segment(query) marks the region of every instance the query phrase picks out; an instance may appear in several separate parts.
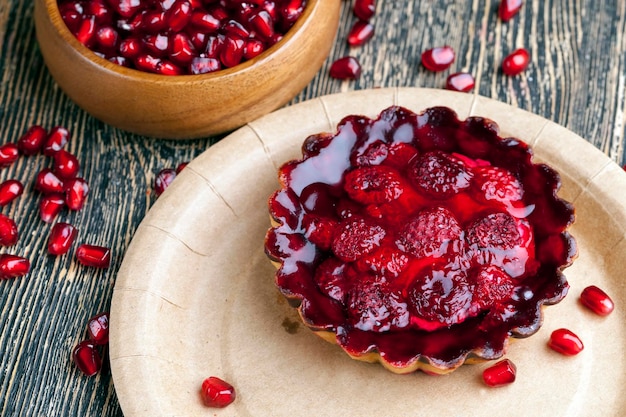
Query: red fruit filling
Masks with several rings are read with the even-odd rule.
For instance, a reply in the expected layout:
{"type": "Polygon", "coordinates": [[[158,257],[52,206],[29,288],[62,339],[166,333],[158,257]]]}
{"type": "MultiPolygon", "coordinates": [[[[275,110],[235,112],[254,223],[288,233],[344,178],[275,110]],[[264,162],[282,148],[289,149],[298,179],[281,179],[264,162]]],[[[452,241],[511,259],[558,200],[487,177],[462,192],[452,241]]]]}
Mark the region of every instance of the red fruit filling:
{"type": "Polygon", "coordinates": [[[163,1],[113,0],[104,1],[58,0],[59,12],[66,25],[79,41],[98,55],[114,63],[139,70],[165,75],[200,74],[234,66],[254,57],[281,40],[302,14],[306,6],[306,0],[243,1],[235,0],[211,1],[173,0],[163,1]]]}
{"type": "Polygon", "coordinates": [[[276,275],[277,288],[298,308],[305,323],[315,331],[333,335],[339,345],[356,359],[375,352],[393,371],[406,372],[421,369],[438,373],[447,372],[461,365],[470,353],[489,360],[503,356],[508,337],[528,337],[539,329],[542,319],[542,305],[556,303],[566,295],[569,287],[562,270],[574,260],[577,246],[567,230],[574,220],[573,206],[556,196],[560,186],[559,174],[544,164],[533,164],[530,147],[516,139],[499,137],[496,123],[476,116],[460,121],[452,110],[438,106],[417,114],[398,106],[385,109],[376,120],[357,115],[344,118],[335,133],[314,135],[305,140],[302,159],[286,163],[278,170],[281,187],[269,200],[269,211],[276,224],[267,232],[265,246],[267,255],[280,266],[276,275]]]}

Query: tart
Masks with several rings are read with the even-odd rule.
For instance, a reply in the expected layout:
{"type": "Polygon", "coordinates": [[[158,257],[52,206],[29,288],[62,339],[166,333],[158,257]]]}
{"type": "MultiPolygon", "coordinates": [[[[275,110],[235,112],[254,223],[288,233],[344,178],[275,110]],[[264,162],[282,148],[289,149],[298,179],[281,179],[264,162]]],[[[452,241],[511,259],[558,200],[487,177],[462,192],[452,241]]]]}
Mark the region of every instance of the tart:
{"type": "Polygon", "coordinates": [[[355,115],[343,118],[334,133],[320,133],[304,139],[301,159],[286,162],[278,171],[280,187],[268,200],[272,225],[265,236],[265,252],[277,268],[275,285],[296,309],[305,325],[326,340],[337,344],[354,359],[380,363],[395,373],[407,373],[419,370],[436,374],[449,373],[464,364],[503,357],[510,339],[527,337],[537,332],[542,323],[544,305],[556,304],[566,296],[569,286],[562,270],[571,264],[577,253],[575,241],[568,230],[574,220],[574,206],[557,196],[561,181],[558,173],[547,165],[533,163],[531,147],[516,138],[501,138],[496,122],[478,116],[460,120],[455,112],[445,107],[428,108],[419,114],[397,105],[383,110],[376,119],[355,115]]]}

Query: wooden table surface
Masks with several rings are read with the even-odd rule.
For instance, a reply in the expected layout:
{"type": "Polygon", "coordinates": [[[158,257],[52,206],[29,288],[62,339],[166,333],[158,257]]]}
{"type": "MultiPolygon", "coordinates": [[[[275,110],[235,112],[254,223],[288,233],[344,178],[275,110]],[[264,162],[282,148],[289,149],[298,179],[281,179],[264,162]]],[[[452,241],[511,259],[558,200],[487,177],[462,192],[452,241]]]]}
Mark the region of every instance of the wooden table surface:
{"type": "MultiPolygon", "coordinates": [[[[89,378],[82,375],[71,361],[70,353],[74,345],[85,337],[85,323],[90,316],[108,310],[118,268],[134,232],[153,202],[152,183],[157,171],[192,159],[220,138],[207,138],[191,141],[169,141],[136,136],[106,125],[83,112],[60,91],[44,65],[35,37],[31,0],[0,0],[0,144],[17,141],[30,125],[39,124],[47,128],[64,125],[74,133],[67,149],[78,157],[92,190],[83,211],[61,213],[58,220],[72,222],[79,230],[78,242],[109,246],[113,255],[112,266],[104,271],[78,265],[72,253],[55,258],[45,253],[50,226],[38,217],[38,194],[31,189],[36,172],[51,162],[43,156],[22,157],[16,163],[0,171],[0,181],[16,178],[27,184],[25,194],[1,211],[16,220],[21,235],[18,245],[0,249],[0,253],[17,253],[30,259],[33,268],[26,277],[0,282],[0,416],[122,416],[107,363],[99,375],[89,378]]],[[[350,49],[345,40],[354,19],[350,1],[342,1],[341,24],[331,56],[318,74],[292,103],[331,93],[379,87],[408,86],[442,88],[449,72],[468,71],[476,77],[475,93],[506,102],[545,117],[579,134],[621,165],[625,164],[626,26],[626,0],[527,0],[520,13],[511,22],[501,22],[497,16],[498,0],[464,1],[442,0],[379,0],[375,20],[377,34],[365,47],[350,49]],[[450,71],[430,73],[419,64],[422,50],[446,44],[453,46],[458,56],[450,71]],[[330,62],[349,53],[361,61],[364,73],[357,81],[341,82],[327,76],[330,62]],[[531,52],[531,66],[521,76],[505,77],[499,69],[503,56],[519,47],[525,47],[531,52]]]]}

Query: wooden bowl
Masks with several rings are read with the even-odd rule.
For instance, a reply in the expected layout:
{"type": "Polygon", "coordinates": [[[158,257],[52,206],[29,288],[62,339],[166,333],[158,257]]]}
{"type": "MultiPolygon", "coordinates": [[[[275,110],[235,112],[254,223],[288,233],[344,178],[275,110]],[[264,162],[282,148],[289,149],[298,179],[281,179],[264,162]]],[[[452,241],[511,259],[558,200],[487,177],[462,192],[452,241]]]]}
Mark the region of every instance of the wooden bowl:
{"type": "Polygon", "coordinates": [[[56,0],[35,0],[35,23],[37,39],[45,62],[51,74],[63,91],[79,106],[98,119],[116,127],[142,135],[171,139],[199,138],[230,131],[280,107],[289,101],[307,85],[317,72],[328,55],[335,38],[339,20],[340,0],[309,0],[303,15],[279,42],[257,57],[231,68],[208,74],[173,76],[154,74],[126,68],[110,62],[98,56],[78,41],[68,29],[60,16],[56,0]]]}

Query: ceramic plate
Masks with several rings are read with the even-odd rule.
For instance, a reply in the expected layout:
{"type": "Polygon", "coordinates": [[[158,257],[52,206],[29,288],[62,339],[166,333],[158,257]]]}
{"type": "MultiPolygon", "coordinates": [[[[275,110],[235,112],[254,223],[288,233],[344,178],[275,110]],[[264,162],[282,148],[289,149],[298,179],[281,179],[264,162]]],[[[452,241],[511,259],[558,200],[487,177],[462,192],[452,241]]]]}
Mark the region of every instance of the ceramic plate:
{"type": "Polygon", "coordinates": [[[118,274],[111,307],[110,362],[117,394],[125,416],[349,416],[619,416],[626,415],[626,397],[622,395],[626,380],[624,347],[626,343],[625,277],[626,241],[626,173],[591,144],[564,128],[538,116],[483,97],[440,90],[401,88],[368,90],[323,97],[279,110],[241,128],[192,161],[167,191],[156,202],[135,233],[118,274]],[[284,161],[300,157],[300,144],[309,134],[334,130],[340,119],[349,114],[362,114],[372,117],[394,103],[418,112],[430,106],[445,105],[455,110],[461,119],[473,114],[497,120],[502,135],[520,137],[535,148],[535,160],[549,163],[562,174],[561,196],[575,203],[577,220],[571,231],[578,241],[580,257],[566,272],[572,291],[560,305],[548,307],[543,327],[536,335],[512,344],[507,355],[519,368],[516,383],[495,390],[483,385],[480,373],[487,365],[469,365],[441,378],[418,373],[400,376],[388,372],[380,366],[351,360],[337,347],[321,340],[301,325],[273,284],[275,269],[264,256],[263,239],[269,224],[266,199],[277,187],[276,170],[284,161]],[[214,374],[234,384],[238,400],[224,409],[208,409],[201,404],[198,392],[203,379],[214,374]],[[594,315],[579,305],[578,294],[590,283],[602,287],[613,296],[618,308],[605,319],[594,315]],[[545,346],[551,330],[567,326],[582,338],[586,349],[576,357],[563,357],[545,346]]]}

